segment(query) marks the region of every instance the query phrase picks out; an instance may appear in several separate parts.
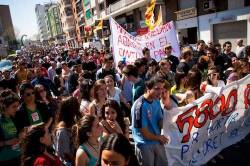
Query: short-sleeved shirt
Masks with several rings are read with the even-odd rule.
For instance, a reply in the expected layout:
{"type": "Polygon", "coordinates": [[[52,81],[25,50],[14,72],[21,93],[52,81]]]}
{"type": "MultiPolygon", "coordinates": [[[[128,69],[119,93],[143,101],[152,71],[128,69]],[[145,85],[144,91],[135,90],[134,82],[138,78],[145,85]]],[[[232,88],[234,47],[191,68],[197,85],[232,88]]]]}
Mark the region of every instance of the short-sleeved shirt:
{"type": "Polygon", "coordinates": [[[133,105],[131,110],[132,124],[132,133],[135,143],[137,146],[144,145],[150,145],[159,144],[159,142],[157,141],[148,140],[144,138],[140,130],[142,128],[147,128],[149,132],[150,132],[155,135],[159,135],[161,134],[161,130],[159,126],[158,127],[158,122],[163,119],[163,114],[159,100],[154,100],[150,102],[143,97],[145,96],[141,96],[141,97],[137,99],[133,105]]]}
{"type": "MultiPolygon", "coordinates": [[[[17,130],[11,118],[0,117],[0,126],[1,128],[0,141],[7,141],[18,137],[17,130]]],[[[20,146],[19,144],[15,144],[17,145],[7,146],[1,147],[0,154],[0,161],[6,161],[19,157],[21,153],[20,146]]]]}

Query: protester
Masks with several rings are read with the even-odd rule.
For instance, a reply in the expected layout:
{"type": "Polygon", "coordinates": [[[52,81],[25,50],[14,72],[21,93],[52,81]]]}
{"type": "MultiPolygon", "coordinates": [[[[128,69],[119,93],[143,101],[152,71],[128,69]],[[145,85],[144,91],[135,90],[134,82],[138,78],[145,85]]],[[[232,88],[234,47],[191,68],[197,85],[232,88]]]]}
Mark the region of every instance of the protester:
{"type": "Polygon", "coordinates": [[[244,56],[245,46],[243,44],[243,40],[242,39],[238,39],[236,43],[237,45],[235,51],[237,57],[239,58],[243,58],[244,56]]]}
{"type": "Polygon", "coordinates": [[[11,71],[7,70],[9,69],[4,69],[2,72],[3,78],[0,82],[0,90],[10,89],[14,92],[17,92],[17,83],[14,77],[13,79],[10,74],[11,71]]]}
{"type": "Polygon", "coordinates": [[[92,96],[93,100],[90,104],[89,106],[89,110],[91,115],[94,115],[101,119],[102,117],[102,115],[101,110],[106,100],[107,96],[107,88],[104,80],[102,79],[98,80],[97,80],[93,86],[93,92],[92,96]]]}
{"type": "Polygon", "coordinates": [[[120,89],[117,87],[115,87],[114,77],[113,79],[112,75],[108,75],[104,77],[105,82],[107,87],[107,97],[108,99],[112,99],[116,101],[119,105],[124,104],[122,105],[128,108],[130,108],[130,104],[126,102],[126,100],[123,96],[120,89]]]}
{"type": "Polygon", "coordinates": [[[149,80],[151,77],[155,76],[158,70],[158,62],[157,64],[156,60],[152,59],[148,62],[148,70],[145,76],[145,80],[149,80]]]}
{"type": "Polygon", "coordinates": [[[32,85],[34,86],[38,84],[40,84],[44,86],[48,94],[51,95],[58,96],[58,92],[55,86],[51,80],[44,76],[43,72],[41,67],[39,67],[35,69],[36,76],[31,82],[32,85]]]}
{"type": "Polygon", "coordinates": [[[142,78],[140,79],[145,80],[146,71],[148,62],[146,58],[139,58],[135,60],[134,65],[136,66],[138,73],[139,78],[142,78]]]}
{"type": "Polygon", "coordinates": [[[22,102],[16,114],[15,118],[16,128],[17,126],[19,132],[23,130],[26,127],[44,122],[45,123],[49,122],[52,118],[52,116],[51,112],[46,104],[36,101],[35,97],[34,88],[30,83],[25,83],[20,86],[20,94],[22,102]]]}
{"type": "Polygon", "coordinates": [[[22,149],[23,149],[21,165],[24,166],[61,166],[63,165],[57,156],[56,156],[52,153],[51,152],[52,140],[52,136],[48,128],[49,127],[42,123],[35,126],[32,126],[28,131],[22,143],[22,149]]]}
{"type": "Polygon", "coordinates": [[[144,93],[145,85],[143,79],[139,78],[138,75],[138,70],[136,66],[132,65],[128,65],[124,67],[123,72],[126,77],[129,81],[133,83],[132,92],[132,103],[136,102],[134,101],[136,100],[144,93]]]}
{"type": "Polygon", "coordinates": [[[169,82],[171,87],[175,85],[175,76],[174,72],[171,71],[171,64],[172,62],[170,60],[166,59],[162,59],[159,63],[159,70],[156,75],[159,77],[160,77],[168,81],[169,82]]]}
{"type": "Polygon", "coordinates": [[[139,98],[135,102],[132,107],[131,111],[132,123],[132,133],[135,143],[135,151],[138,159],[140,163],[145,166],[150,166],[154,165],[157,166],[163,165],[167,165],[167,158],[166,158],[164,145],[169,141],[165,136],[161,135],[162,122],[163,118],[160,102],[159,101],[161,93],[163,89],[164,84],[164,80],[159,78],[152,78],[146,82],[146,90],[144,94],[139,98]]]}
{"type": "Polygon", "coordinates": [[[191,67],[189,67],[193,65],[192,63],[191,65],[192,51],[192,50],[188,48],[184,48],[182,51],[180,59],[180,62],[178,66],[177,67],[176,72],[183,73],[187,74],[191,67]]]}
{"type": "Polygon", "coordinates": [[[26,63],[24,61],[20,61],[18,64],[19,68],[15,73],[15,78],[17,82],[18,86],[19,85],[25,81],[27,80],[27,76],[28,72],[26,68],[26,63]]]}
{"type": "Polygon", "coordinates": [[[133,152],[132,147],[129,142],[124,135],[120,134],[111,134],[110,136],[106,138],[101,146],[98,166],[107,166],[111,165],[128,166],[139,166],[139,164],[133,152]]]}
{"type": "Polygon", "coordinates": [[[97,139],[101,136],[102,132],[102,128],[99,124],[99,120],[96,116],[86,115],[81,119],[79,124],[77,128],[78,128],[77,135],[77,141],[79,148],[77,149],[75,163],[76,166],[95,166],[97,163],[99,154],[100,144],[97,139]]]}
{"type": "Polygon", "coordinates": [[[164,83],[164,89],[163,89],[160,102],[161,102],[161,106],[164,111],[166,110],[170,110],[170,109],[178,107],[179,104],[177,99],[175,95],[171,95],[171,88],[170,84],[166,81],[164,83]]]}
{"type": "Polygon", "coordinates": [[[172,55],[172,50],[173,52],[172,46],[169,44],[167,44],[164,49],[165,54],[164,58],[169,60],[171,63],[171,71],[175,73],[176,71],[176,69],[179,63],[179,60],[176,56],[172,55]]]}
{"type": "Polygon", "coordinates": [[[0,165],[3,166],[13,165],[17,166],[20,165],[20,161],[21,149],[19,143],[20,141],[17,129],[13,121],[13,117],[14,117],[18,109],[19,105],[19,98],[15,93],[10,90],[5,90],[1,92],[0,97],[0,103],[1,107],[0,109],[1,113],[0,120],[0,165]]]}
{"type": "Polygon", "coordinates": [[[89,114],[90,114],[89,106],[91,102],[91,90],[93,85],[93,81],[89,79],[84,79],[80,85],[80,92],[81,96],[80,107],[80,111],[82,115],[89,114]]]}
{"type": "Polygon", "coordinates": [[[150,51],[146,46],[144,49],[143,47],[142,53],[144,57],[144,59],[145,57],[148,63],[151,59],[152,59],[150,55],[150,51]]]}
{"type": "Polygon", "coordinates": [[[108,75],[112,75],[115,79],[116,83],[118,80],[116,80],[116,74],[113,68],[113,64],[114,62],[113,55],[111,54],[107,54],[109,55],[105,55],[103,64],[102,68],[99,69],[96,74],[96,80],[101,79],[102,79],[106,76],[108,75]]]}
{"type": "Polygon", "coordinates": [[[48,109],[53,117],[54,119],[55,117],[55,116],[58,110],[59,106],[56,99],[52,98],[52,96],[48,95],[46,90],[45,89],[43,85],[39,84],[37,84],[34,88],[35,97],[37,102],[43,103],[47,105],[48,109]]]}
{"type": "Polygon", "coordinates": [[[102,109],[102,119],[101,123],[103,127],[103,136],[105,137],[112,133],[120,133],[129,138],[129,133],[128,129],[129,123],[127,119],[124,119],[124,117],[119,105],[115,100],[112,100],[108,99],[105,103],[102,109]]]}
{"type": "Polygon", "coordinates": [[[56,154],[64,164],[69,164],[73,165],[75,160],[75,151],[76,149],[73,138],[74,138],[73,127],[76,123],[77,121],[75,120],[80,119],[81,116],[79,110],[79,104],[76,98],[72,97],[68,97],[68,98],[62,101],[61,108],[60,108],[56,122],[55,134],[54,141],[54,146],[56,154]]]}

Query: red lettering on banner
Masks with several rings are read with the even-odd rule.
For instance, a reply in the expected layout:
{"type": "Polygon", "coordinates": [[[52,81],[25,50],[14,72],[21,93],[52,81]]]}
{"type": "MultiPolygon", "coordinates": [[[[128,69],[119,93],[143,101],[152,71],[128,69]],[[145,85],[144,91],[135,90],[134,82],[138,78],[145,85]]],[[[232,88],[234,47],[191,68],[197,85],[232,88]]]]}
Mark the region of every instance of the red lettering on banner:
{"type": "Polygon", "coordinates": [[[227,98],[224,111],[222,112],[222,116],[225,116],[233,112],[234,110],[235,112],[235,108],[237,103],[237,91],[238,90],[235,89],[231,90],[227,98]],[[230,105],[231,98],[232,96],[234,100],[233,101],[233,105],[231,108],[230,105]]]}
{"type": "Polygon", "coordinates": [[[161,47],[161,49],[153,51],[153,55],[156,60],[158,56],[159,57],[161,58],[165,56],[164,48],[163,50],[161,47]]]}
{"type": "Polygon", "coordinates": [[[193,113],[193,111],[197,110],[197,106],[195,106],[191,108],[182,114],[178,116],[177,121],[176,119],[176,123],[180,132],[183,133],[184,127],[185,124],[188,123],[188,129],[187,133],[183,136],[182,141],[182,143],[188,142],[190,138],[190,133],[192,129],[194,121],[194,117],[191,115],[187,116],[189,117],[184,117],[190,113],[193,113]]]}
{"type": "Polygon", "coordinates": [[[245,109],[248,109],[250,106],[250,97],[249,99],[250,95],[250,84],[248,84],[244,92],[244,99],[245,109]]]}
{"type": "Polygon", "coordinates": [[[215,114],[213,109],[210,110],[210,115],[209,113],[210,119],[211,120],[212,120],[216,118],[220,113],[224,111],[225,107],[225,96],[224,95],[218,96],[214,102],[213,106],[214,105],[217,105],[220,100],[220,104],[219,111],[216,113],[215,114]]]}
{"type": "Polygon", "coordinates": [[[140,50],[141,48],[141,47],[140,43],[136,42],[132,40],[127,36],[123,35],[119,35],[118,38],[118,44],[128,47],[134,48],[140,50]]]}
{"type": "Polygon", "coordinates": [[[152,42],[146,42],[146,47],[151,50],[151,49],[155,49],[155,46],[154,41],[150,41],[152,42]]]}
{"type": "Polygon", "coordinates": [[[165,36],[160,38],[159,39],[160,47],[163,47],[167,45],[165,44],[169,43],[167,41],[167,37],[165,36]]]}
{"type": "MultiPolygon", "coordinates": [[[[224,95],[217,97],[214,103],[212,99],[208,99],[202,102],[202,103],[199,108],[196,104],[196,106],[194,106],[177,117],[176,123],[179,130],[182,134],[184,131],[184,127],[187,123],[188,127],[187,133],[184,133],[184,135],[182,139],[182,143],[185,143],[189,141],[190,137],[190,131],[191,133],[193,127],[199,128],[203,127],[206,123],[208,119],[211,120],[215,119],[221,112],[221,116],[226,116],[230,114],[234,111],[237,104],[238,99],[237,98],[237,89],[232,89],[228,95],[226,101],[224,95]],[[219,112],[215,113],[213,109],[213,106],[218,104],[220,102],[219,112]],[[194,116],[192,115],[195,110],[195,114],[194,116]],[[203,119],[201,119],[202,114],[203,115],[203,119]],[[233,101],[230,100],[233,99],[233,101]]],[[[247,93],[248,96],[250,92],[250,84],[246,93],[246,89],[245,91],[245,97],[247,93]]],[[[247,103],[250,103],[249,99],[247,99],[247,103]]]]}
{"type": "Polygon", "coordinates": [[[128,49],[119,48],[119,55],[120,57],[124,57],[125,56],[127,60],[132,59],[130,58],[135,59],[136,59],[140,57],[140,54],[139,56],[138,52],[127,50],[128,49]]]}
{"type": "Polygon", "coordinates": [[[202,103],[200,108],[196,110],[195,115],[196,115],[194,121],[194,126],[197,128],[201,128],[206,122],[209,116],[209,113],[212,108],[213,105],[213,101],[211,99],[207,99],[209,100],[206,100],[202,103]],[[204,115],[204,119],[200,122],[199,122],[201,114],[202,115],[204,115]],[[202,109],[203,108],[205,109],[202,109]]]}

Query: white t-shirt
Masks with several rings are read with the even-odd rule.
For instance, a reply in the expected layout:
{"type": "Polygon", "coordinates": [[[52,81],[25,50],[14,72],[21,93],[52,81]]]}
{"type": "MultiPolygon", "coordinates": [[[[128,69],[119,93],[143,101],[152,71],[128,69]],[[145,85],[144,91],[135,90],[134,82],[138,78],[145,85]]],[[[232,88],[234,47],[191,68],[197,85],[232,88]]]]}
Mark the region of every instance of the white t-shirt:
{"type": "Polygon", "coordinates": [[[117,102],[120,106],[120,100],[121,90],[117,87],[115,87],[115,92],[114,96],[108,96],[108,99],[111,99],[117,101],[117,102]]]}
{"type": "Polygon", "coordinates": [[[81,99],[83,100],[81,100],[80,108],[80,112],[85,113],[89,111],[88,109],[89,107],[90,102],[86,100],[81,99]]]}

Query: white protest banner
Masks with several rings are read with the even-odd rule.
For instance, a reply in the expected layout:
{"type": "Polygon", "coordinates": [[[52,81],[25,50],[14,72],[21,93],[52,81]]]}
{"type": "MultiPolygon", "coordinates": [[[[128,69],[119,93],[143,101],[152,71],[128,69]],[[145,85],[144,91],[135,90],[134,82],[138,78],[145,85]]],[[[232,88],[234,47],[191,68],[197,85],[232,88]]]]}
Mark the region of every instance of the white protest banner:
{"type": "Polygon", "coordinates": [[[173,49],[172,54],[178,57],[179,57],[180,53],[179,47],[176,35],[176,33],[174,25],[172,21],[156,28],[148,33],[142,36],[139,36],[135,37],[131,35],[124,29],[112,18],[110,18],[110,23],[112,38],[114,58],[116,64],[121,60],[126,57],[126,63],[130,63],[134,62],[137,58],[139,58],[143,57],[142,50],[145,47],[149,48],[150,50],[151,57],[158,61],[165,55],[164,52],[164,46],[167,44],[171,44],[173,49]]]}
{"type": "Polygon", "coordinates": [[[231,84],[227,85],[219,96],[211,93],[207,94],[193,103],[186,106],[170,110],[164,112],[164,118],[163,135],[170,137],[170,142],[165,147],[168,160],[170,166],[189,165],[201,165],[206,163],[222,150],[227,147],[238,142],[246,136],[250,131],[250,74],[244,78],[231,84]]]}

